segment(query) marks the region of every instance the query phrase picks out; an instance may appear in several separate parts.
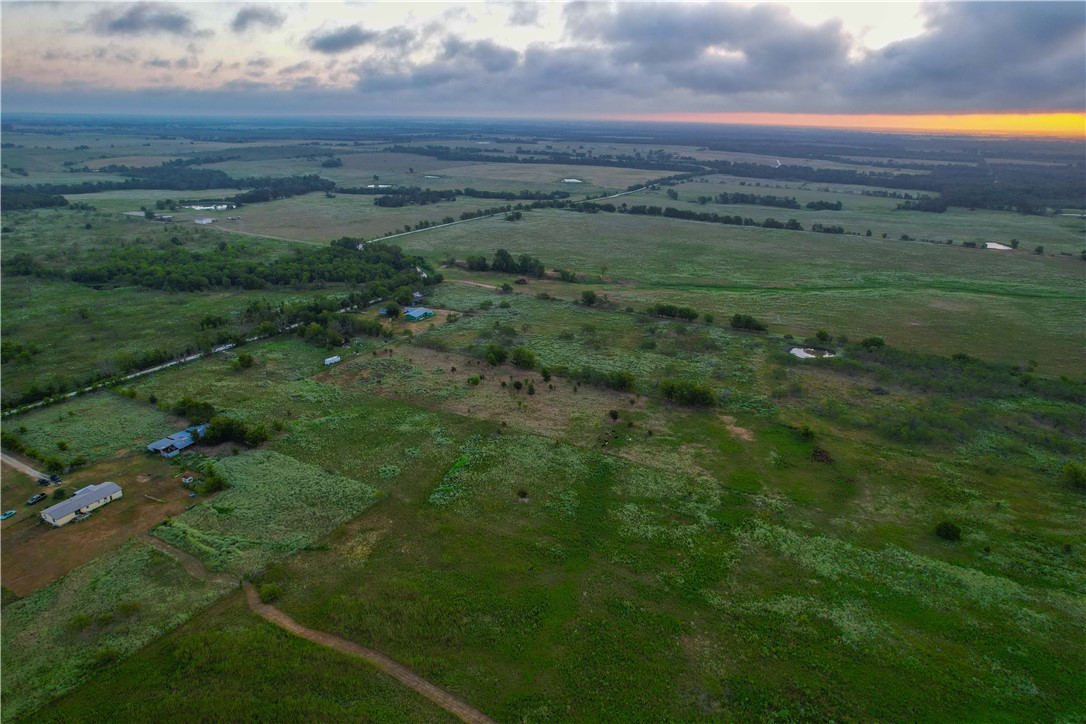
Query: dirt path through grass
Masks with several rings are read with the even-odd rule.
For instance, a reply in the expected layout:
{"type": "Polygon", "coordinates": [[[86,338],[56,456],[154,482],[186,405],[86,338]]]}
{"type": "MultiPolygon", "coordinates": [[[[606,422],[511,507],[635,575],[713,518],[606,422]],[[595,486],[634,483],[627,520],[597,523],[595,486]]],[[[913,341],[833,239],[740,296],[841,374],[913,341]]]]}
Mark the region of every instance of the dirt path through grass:
{"type": "MultiPolygon", "coordinates": [[[[360,657],[462,720],[471,724],[494,724],[493,720],[407,668],[381,653],[335,635],[307,628],[270,604],[263,603],[253,585],[245,581],[243,586],[249,608],[262,618],[294,635],[352,656],[360,657]]],[[[233,576],[223,573],[210,573],[200,560],[168,543],[149,534],[143,534],[146,542],[173,557],[195,578],[236,585],[240,582],[233,576]]]]}
{"type": "Polygon", "coordinates": [[[0,459],[4,464],[8,465],[17,470],[31,476],[36,480],[42,477],[48,477],[45,474],[35,470],[25,463],[6,453],[0,453],[0,459]]]}
{"type": "Polygon", "coordinates": [[[270,604],[262,603],[256,589],[246,581],[244,588],[249,606],[253,611],[266,620],[295,635],[321,645],[329,647],[345,654],[360,657],[464,721],[474,724],[494,724],[491,719],[390,658],[376,651],[335,635],[307,628],[270,604]]]}

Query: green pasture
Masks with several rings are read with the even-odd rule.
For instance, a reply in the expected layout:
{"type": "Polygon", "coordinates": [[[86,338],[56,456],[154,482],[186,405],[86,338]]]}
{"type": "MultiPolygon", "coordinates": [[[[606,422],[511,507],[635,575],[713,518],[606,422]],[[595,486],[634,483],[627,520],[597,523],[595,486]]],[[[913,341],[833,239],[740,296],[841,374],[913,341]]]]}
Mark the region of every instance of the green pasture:
{"type": "MultiPolygon", "coordinates": [[[[490,257],[497,248],[538,256],[549,268],[568,268],[607,280],[600,286],[621,308],[661,301],[690,304],[723,320],[736,313],[760,314],[779,331],[807,336],[822,326],[855,339],[877,333],[900,346],[948,354],[964,351],[991,359],[1022,362],[1033,358],[1050,373],[1068,373],[1081,369],[1082,347],[1075,330],[1082,329],[1082,262],[1076,258],[1040,256],[1023,252],[1009,253],[916,242],[739,227],[617,214],[581,214],[565,211],[539,211],[513,224],[500,219],[487,219],[401,238],[403,247],[438,260],[481,252],[490,257]]],[[[578,285],[561,295],[567,298],[580,296],[578,285]]]]}
{"type": "Polygon", "coordinates": [[[3,607],[3,717],[6,722],[27,718],[42,705],[92,677],[97,678],[112,665],[189,619],[195,611],[223,594],[225,585],[192,579],[175,560],[144,542],[132,542],[123,548],[83,566],[48,587],[3,607]]]}
{"type": "Polygon", "coordinates": [[[455,718],[362,661],[332,651],[290,635],[251,614],[239,595],[213,614],[199,616],[118,665],[108,676],[92,680],[33,715],[36,721],[55,722],[95,719],[116,722],[141,722],[173,719],[182,711],[193,720],[246,720],[251,719],[312,721],[453,722],[455,718]],[[221,668],[228,661],[229,673],[221,668]]]}

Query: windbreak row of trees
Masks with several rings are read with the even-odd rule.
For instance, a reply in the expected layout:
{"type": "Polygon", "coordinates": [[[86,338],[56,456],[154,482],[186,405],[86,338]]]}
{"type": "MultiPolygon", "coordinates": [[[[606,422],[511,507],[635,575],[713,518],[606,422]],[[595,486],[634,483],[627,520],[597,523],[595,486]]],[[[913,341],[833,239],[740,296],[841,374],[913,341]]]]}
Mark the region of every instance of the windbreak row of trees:
{"type": "Polygon", "coordinates": [[[524,253],[515,259],[506,249],[497,249],[492,262],[488,263],[486,257],[482,255],[469,255],[466,260],[468,269],[474,271],[490,271],[510,273],[518,273],[542,279],[545,273],[545,268],[542,262],[537,258],[524,253]]]}
{"type": "Polygon", "coordinates": [[[181,248],[162,250],[137,247],[126,247],[112,250],[100,261],[78,265],[66,273],[51,270],[27,254],[16,255],[6,270],[11,275],[64,276],[75,282],[91,286],[135,286],[172,291],[198,291],[215,288],[259,289],[280,286],[311,288],[335,284],[360,285],[379,281],[391,288],[418,286],[433,282],[436,277],[422,278],[415,268],[427,265],[420,257],[404,255],[399,247],[375,241],[359,248],[357,239],[324,247],[300,248],[285,256],[265,261],[253,260],[246,248],[223,243],[214,251],[194,252],[181,248]]]}

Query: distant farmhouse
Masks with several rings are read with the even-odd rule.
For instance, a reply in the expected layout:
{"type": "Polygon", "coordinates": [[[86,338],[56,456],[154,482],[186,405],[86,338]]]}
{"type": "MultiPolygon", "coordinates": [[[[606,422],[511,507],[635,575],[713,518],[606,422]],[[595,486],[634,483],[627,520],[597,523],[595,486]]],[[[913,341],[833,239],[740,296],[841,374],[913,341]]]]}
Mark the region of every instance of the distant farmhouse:
{"type": "Polygon", "coordinates": [[[167,458],[172,458],[184,449],[192,445],[201,438],[208,427],[207,423],[190,427],[182,431],[173,434],[148,445],[147,450],[151,452],[156,452],[167,458]]]}
{"type": "Polygon", "coordinates": [[[215,219],[207,217],[202,217],[194,219],[194,223],[198,225],[208,225],[214,223],[215,219]]]}
{"type": "Polygon", "coordinates": [[[112,501],[124,497],[121,487],[113,482],[104,482],[100,484],[88,486],[77,491],[72,497],[62,501],[42,511],[39,517],[57,528],[75,520],[77,516],[86,514],[112,501]]]}
{"type": "Polygon", "coordinates": [[[419,321],[423,319],[434,317],[433,311],[427,308],[421,307],[409,307],[404,310],[404,317],[410,321],[419,321]]]}

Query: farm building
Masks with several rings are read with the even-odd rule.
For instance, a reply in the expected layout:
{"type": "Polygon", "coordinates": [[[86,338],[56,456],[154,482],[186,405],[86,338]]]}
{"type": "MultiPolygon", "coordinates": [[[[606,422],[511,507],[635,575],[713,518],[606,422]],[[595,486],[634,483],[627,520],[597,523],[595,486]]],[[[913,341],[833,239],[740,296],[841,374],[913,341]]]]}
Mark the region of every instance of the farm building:
{"type": "Polygon", "coordinates": [[[214,223],[215,219],[207,217],[202,217],[194,219],[194,223],[198,225],[208,225],[214,223]]]}
{"type": "Polygon", "coordinates": [[[187,428],[148,445],[147,450],[151,452],[156,452],[167,458],[173,457],[181,451],[195,443],[202,436],[208,425],[204,424],[187,428]]]}
{"type": "Polygon", "coordinates": [[[325,366],[335,364],[341,361],[342,359],[339,355],[324,359],[325,366]]]}
{"type": "Polygon", "coordinates": [[[422,307],[409,307],[404,310],[404,317],[410,321],[419,321],[428,318],[435,316],[432,310],[422,307]]]}
{"type": "Polygon", "coordinates": [[[105,482],[88,486],[77,491],[71,498],[62,501],[42,511],[40,517],[48,523],[56,527],[60,527],[74,520],[78,515],[85,514],[123,496],[122,488],[114,482],[105,482]]]}

